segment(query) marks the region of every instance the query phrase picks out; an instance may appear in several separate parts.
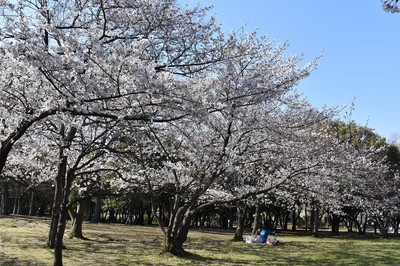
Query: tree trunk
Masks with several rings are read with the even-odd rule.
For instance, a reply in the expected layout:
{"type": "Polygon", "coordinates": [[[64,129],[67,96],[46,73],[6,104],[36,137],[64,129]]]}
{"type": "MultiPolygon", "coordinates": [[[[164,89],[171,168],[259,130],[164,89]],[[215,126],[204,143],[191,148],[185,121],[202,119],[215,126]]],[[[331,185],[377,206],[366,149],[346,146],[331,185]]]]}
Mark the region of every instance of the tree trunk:
{"type": "Polygon", "coordinates": [[[189,211],[187,212],[179,229],[178,232],[177,236],[172,246],[172,249],[168,250],[173,254],[180,255],[184,255],[185,253],[183,246],[184,243],[187,239],[188,234],[190,227],[192,216],[189,211]]]}
{"type": "Polygon", "coordinates": [[[54,248],[54,265],[57,266],[63,266],[62,259],[63,239],[65,231],[66,226],[66,222],[68,214],[68,200],[74,175],[74,171],[70,169],[67,175],[67,181],[64,189],[62,195],[63,196],[62,201],[61,210],[56,236],[54,248]]]}
{"type": "Polygon", "coordinates": [[[363,224],[362,233],[364,236],[366,233],[367,226],[368,220],[368,216],[366,216],[363,224]]]}
{"type": "Polygon", "coordinates": [[[9,215],[9,183],[7,178],[3,178],[2,181],[2,190],[1,213],[4,215],[9,215]]]}
{"type": "Polygon", "coordinates": [[[314,230],[315,216],[315,207],[313,207],[310,211],[310,225],[309,227],[311,228],[309,228],[312,234],[313,232],[314,234],[314,230]]]}
{"type": "Polygon", "coordinates": [[[17,198],[17,207],[16,214],[20,214],[18,215],[22,214],[22,206],[21,195],[18,195],[17,198]]]}
{"type": "Polygon", "coordinates": [[[315,237],[319,237],[319,221],[320,223],[319,214],[319,208],[320,207],[316,206],[314,211],[314,215],[313,230],[313,236],[315,237]]]}
{"type": "MultiPolygon", "coordinates": [[[[181,206],[181,201],[176,195],[173,211],[168,226],[167,230],[165,231],[164,252],[168,252],[177,255],[184,255],[183,243],[186,241],[191,221],[192,216],[191,212],[191,206],[188,204],[181,206]]],[[[162,219],[159,215],[158,221],[162,219]]]]}
{"type": "Polygon", "coordinates": [[[357,226],[357,230],[359,235],[365,235],[366,231],[366,228],[368,220],[368,215],[365,215],[364,219],[362,214],[361,214],[359,215],[360,219],[354,218],[352,218],[352,220],[355,224],[357,226]]]}
{"type": "Polygon", "coordinates": [[[17,214],[17,211],[19,203],[19,196],[17,195],[14,199],[13,205],[13,209],[12,214],[17,214]]]}
{"type": "Polygon", "coordinates": [[[399,234],[399,227],[400,221],[399,217],[396,217],[395,221],[394,222],[394,234],[397,234],[395,235],[399,234]]]}
{"type": "Polygon", "coordinates": [[[284,211],[282,215],[281,216],[282,221],[281,226],[281,227],[283,231],[287,231],[288,229],[288,224],[289,220],[290,212],[284,211]]]}
{"type": "Polygon", "coordinates": [[[386,239],[388,237],[387,233],[388,235],[388,229],[390,225],[390,223],[389,219],[385,218],[381,219],[377,219],[377,221],[379,224],[380,233],[382,237],[386,239]]]}
{"type": "Polygon", "coordinates": [[[115,209],[110,209],[109,212],[108,222],[110,222],[115,223],[116,221],[116,217],[115,213],[116,213],[115,209]]]}
{"type": "Polygon", "coordinates": [[[339,236],[340,220],[340,216],[336,215],[337,214],[332,214],[332,225],[331,232],[332,234],[337,236],[338,234],[339,236]]]}
{"type": "Polygon", "coordinates": [[[353,220],[350,220],[348,226],[348,232],[353,232],[353,220]]]}
{"type": "Polygon", "coordinates": [[[298,210],[298,214],[295,209],[292,212],[292,231],[296,231],[297,229],[297,222],[300,216],[301,210],[301,209],[298,210]]]}
{"type": "Polygon", "coordinates": [[[257,205],[255,210],[253,223],[252,228],[252,234],[255,235],[256,235],[258,230],[260,229],[261,225],[261,210],[260,205],[257,205]]]}
{"type": "Polygon", "coordinates": [[[70,232],[69,235],[70,238],[77,238],[84,239],[84,237],[82,231],[82,227],[84,219],[84,214],[86,206],[86,201],[84,200],[79,200],[77,204],[77,209],[72,222],[72,227],[70,232]]]}
{"type": "Polygon", "coordinates": [[[53,202],[51,220],[48,238],[47,243],[47,247],[51,248],[55,248],[55,243],[57,231],[57,226],[59,222],[61,210],[61,206],[63,198],[63,188],[65,183],[65,179],[67,162],[67,158],[65,157],[63,158],[62,158],[59,164],[58,173],[56,179],[54,198],[53,202]]]}
{"type": "Polygon", "coordinates": [[[99,223],[101,218],[101,198],[100,196],[96,196],[96,201],[95,205],[94,212],[93,216],[91,220],[92,223],[99,223]]]}
{"type": "Polygon", "coordinates": [[[148,209],[146,210],[147,218],[147,225],[152,225],[153,220],[153,216],[151,210],[152,209],[148,209]]]}
{"type": "Polygon", "coordinates": [[[308,212],[306,206],[305,208],[305,230],[306,234],[308,230],[308,212]]]}
{"type": "Polygon", "coordinates": [[[54,248],[54,266],[62,266],[63,264],[62,259],[63,239],[64,234],[65,230],[67,215],[66,203],[64,202],[63,202],[59,219],[59,224],[58,222],[54,248]]]}
{"type": "Polygon", "coordinates": [[[234,210],[231,206],[229,209],[229,229],[233,229],[233,224],[234,214],[234,210]]]}
{"type": "Polygon", "coordinates": [[[244,225],[246,217],[246,211],[247,209],[245,204],[239,203],[236,205],[237,211],[237,225],[234,236],[233,241],[243,241],[243,237],[244,225]]]}
{"type": "Polygon", "coordinates": [[[30,194],[29,209],[29,216],[31,216],[35,215],[34,204],[34,193],[32,190],[30,194]]]}

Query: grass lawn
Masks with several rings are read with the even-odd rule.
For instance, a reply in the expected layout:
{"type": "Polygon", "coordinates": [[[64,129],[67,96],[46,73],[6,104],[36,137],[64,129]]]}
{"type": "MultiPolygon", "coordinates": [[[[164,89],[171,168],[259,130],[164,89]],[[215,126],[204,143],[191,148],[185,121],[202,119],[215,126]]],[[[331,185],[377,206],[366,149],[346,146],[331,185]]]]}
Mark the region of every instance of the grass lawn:
{"type": "MultiPolygon", "coordinates": [[[[317,238],[304,235],[300,232],[292,233],[279,233],[278,238],[281,243],[277,246],[252,245],[241,242],[232,242],[232,232],[217,230],[191,230],[185,249],[193,255],[187,258],[180,258],[169,255],[159,255],[162,244],[163,236],[158,227],[128,226],[117,224],[95,224],[85,223],[84,228],[84,234],[90,240],[65,239],[64,265],[213,265],[400,265],[400,238],[383,239],[373,236],[362,236],[343,234],[337,238],[328,236],[317,238]]],[[[39,218],[16,216],[5,217],[0,215],[0,265],[53,265],[53,251],[46,248],[45,244],[50,221],[39,218]]]]}

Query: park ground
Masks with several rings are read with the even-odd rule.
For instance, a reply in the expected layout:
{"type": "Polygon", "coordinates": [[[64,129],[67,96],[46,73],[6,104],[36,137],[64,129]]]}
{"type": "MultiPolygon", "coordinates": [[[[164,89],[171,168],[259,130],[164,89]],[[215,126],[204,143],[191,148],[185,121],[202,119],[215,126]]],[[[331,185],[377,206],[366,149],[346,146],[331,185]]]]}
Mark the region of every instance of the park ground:
{"type": "MultiPolygon", "coordinates": [[[[374,235],[360,236],[343,232],[338,237],[333,237],[328,233],[323,233],[318,239],[308,235],[301,231],[293,232],[278,232],[278,238],[280,242],[278,246],[269,246],[249,244],[242,242],[232,242],[233,232],[225,230],[191,230],[185,249],[191,254],[187,257],[183,258],[166,254],[160,255],[163,241],[163,235],[158,227],[138,226],[131,226],[119,224],[96,224],[84,223],[84,233],[88,240],[72,239],[65,238],[64,265],[400,265],[400,238],[394,236],[384,239],[374,235]]],[[[53,265],[53,251],[47,248],[45,244],[49,226],[49,220],[36,217],[12,216],[0,216],[0,265],[53,265]]]]}

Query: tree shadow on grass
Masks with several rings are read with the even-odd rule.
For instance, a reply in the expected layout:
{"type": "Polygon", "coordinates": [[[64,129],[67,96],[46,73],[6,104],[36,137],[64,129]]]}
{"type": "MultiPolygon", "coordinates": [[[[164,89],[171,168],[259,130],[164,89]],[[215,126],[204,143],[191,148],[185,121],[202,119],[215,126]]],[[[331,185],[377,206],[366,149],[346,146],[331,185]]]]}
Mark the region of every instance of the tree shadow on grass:
{"type": "Polygon", "coordinates": [[[16,258],[12,257],[5,257],[7,256],[3,253],[0,253],[0,265],[4,266],[8,266],[23,265],[21,261],[16,258]]]}
{"type": "Polygon", "coordinates": [[[207,257],[197,254],[186,251],[183,251],[178,254],[173,254],[169,252],[161,252],[157,255],[165,258],[176,257],[184,261],[185,265],[188,265],[192,263],[204,265],[209,264],[216,264],[220,265],[225,264],[223,260],[207,257]]]}

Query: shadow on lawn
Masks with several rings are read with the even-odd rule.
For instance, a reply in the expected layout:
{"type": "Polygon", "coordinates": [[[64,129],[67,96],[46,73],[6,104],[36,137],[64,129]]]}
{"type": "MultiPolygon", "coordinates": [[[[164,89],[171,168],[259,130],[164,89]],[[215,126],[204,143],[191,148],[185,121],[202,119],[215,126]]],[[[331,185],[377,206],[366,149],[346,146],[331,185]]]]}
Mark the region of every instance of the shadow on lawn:
{"type": "MultiPolygon", "coordinates": [[[[335,238],[350,239],[348,240],[355,239],[383,239],[381,235],[379,234],[375,234],[372,232],[368,232],[365,234],[360,234],[357,232],[340,232],[339,235],[332,234],[330,231],[320,231],[319,234],[318,238],[335,238]]],[[[292,231],[281,231],[277,231],[278,236],[313,236],[313,234],[309,231],[300,230],[292,231]]],[[[387,238],[392,239],[400,238],[400,234],[387,234],[387,238]]]]}

